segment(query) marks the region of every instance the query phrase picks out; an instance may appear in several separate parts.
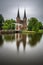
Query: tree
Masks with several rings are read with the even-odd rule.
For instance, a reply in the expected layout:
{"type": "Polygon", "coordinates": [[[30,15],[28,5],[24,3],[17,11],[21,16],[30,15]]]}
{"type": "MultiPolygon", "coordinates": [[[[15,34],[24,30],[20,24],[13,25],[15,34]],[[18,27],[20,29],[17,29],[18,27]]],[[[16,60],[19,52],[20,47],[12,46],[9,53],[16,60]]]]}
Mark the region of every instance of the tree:
{"type": "Polygon", "coordinates": [[[4,23],[4,19],[1,13],[0,15],[0,30],[2,30],[3,23],[2,25],[3,21],[4,23]]]}
{"type": "Polygon", "coordinates": [[[37,20],[38,19],[33,17],[29,19],[28,22],[29,22],[28,25],[28,30],[33,31],[39,31],[37,30],[41,29],[42,25],[42,23],[37,20]]]}
{"type": "Polygon", "coordinates": [[[40,22],[38,22],[39,29],[42,29],[42,23],[40,22]]]}
{"type": "Polygon", "coordinates": [[[16,20],[10,19],[12,20],[7,20],[4,22],[3,29],[9,30],[10,29],[15,29],[15,23],[14,25],[15,21],[16,20]]]}
{"type": "Polygon", "coordinates": [[[43,30],[43,26],[42,24],[42,28],[43,30]]]}

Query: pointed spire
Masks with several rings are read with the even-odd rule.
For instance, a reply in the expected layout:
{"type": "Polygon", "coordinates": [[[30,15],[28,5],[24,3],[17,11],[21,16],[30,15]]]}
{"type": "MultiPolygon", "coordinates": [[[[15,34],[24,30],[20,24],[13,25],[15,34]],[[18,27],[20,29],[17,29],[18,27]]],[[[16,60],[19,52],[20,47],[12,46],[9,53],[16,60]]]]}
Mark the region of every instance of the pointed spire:
{"type": "Polygon", "coordinates": [[[24,10],[24,18],[26,18],[26,10],[24,10]]]}
{"type": "Polygon", "coordinates": [[[18,10],[17,17],[20,18],[19,9],[18,7],[18,10]]]}

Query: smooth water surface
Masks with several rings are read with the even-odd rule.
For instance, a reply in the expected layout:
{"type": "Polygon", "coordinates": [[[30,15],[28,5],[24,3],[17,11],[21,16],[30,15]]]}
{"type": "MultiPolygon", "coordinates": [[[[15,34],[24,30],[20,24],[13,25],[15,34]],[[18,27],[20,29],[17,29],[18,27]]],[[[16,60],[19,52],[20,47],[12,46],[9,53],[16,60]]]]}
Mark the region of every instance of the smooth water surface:
{"type": "Polygon", "coordinates": [[[38,64],[36,65],[41,64],[39,65],[43,64],[43,34],[23,34],[17,33],[19,34],[10,34],[0,35],[0,65],[4,64],[2,65],[9,65],[7,64],[12,65],[25,65],[23,64],[28,65],[34,65],[38,64]]]}

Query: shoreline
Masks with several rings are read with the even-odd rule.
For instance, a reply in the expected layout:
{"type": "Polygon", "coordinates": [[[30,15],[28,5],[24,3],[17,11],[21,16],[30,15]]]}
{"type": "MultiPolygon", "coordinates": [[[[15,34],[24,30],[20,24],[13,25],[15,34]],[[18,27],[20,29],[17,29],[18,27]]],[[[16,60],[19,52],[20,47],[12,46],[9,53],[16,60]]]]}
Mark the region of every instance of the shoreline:
{"type": "Polygon", "coordinates": [[[43,30],[35,31],[29,31],[25,30],[21,32],[24,33],[31,33],[29,34],[34,33],[43,33],[43,30]]]}
{"type": "Polygon", "coordinates": [[[0,34],[10,34],[17,33],[21,33],[21,31],[11,30],[0,30],[0,34]]]}
{"type": "Polygon", "coordinates": [[[26,31],[22,31],[12,30],[0,30],[0,34],[9,34],[20,33],[27,34],[25,33],[30,34],[41,33],[43,34],[43,30],[39,30],[38,32],[34,31],[28,31],[24,30],[26,31]]]}

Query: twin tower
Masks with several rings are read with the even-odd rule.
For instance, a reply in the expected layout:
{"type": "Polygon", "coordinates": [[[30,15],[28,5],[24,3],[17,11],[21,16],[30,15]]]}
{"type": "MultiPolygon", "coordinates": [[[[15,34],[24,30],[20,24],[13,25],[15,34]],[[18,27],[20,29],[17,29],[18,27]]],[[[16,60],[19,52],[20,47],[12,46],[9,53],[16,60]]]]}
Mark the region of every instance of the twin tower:
{"type": "Polygon", "coordinates": [[[16,30],[25,30],[27,27],[27,21],[26,23],[27,19],[26,14],[26,10],[24,10],[24,16],[22,21],[20,18],[19,8],[18,11],[16,19],[16,23],[18,23],[16,26],[16,30]]]}

